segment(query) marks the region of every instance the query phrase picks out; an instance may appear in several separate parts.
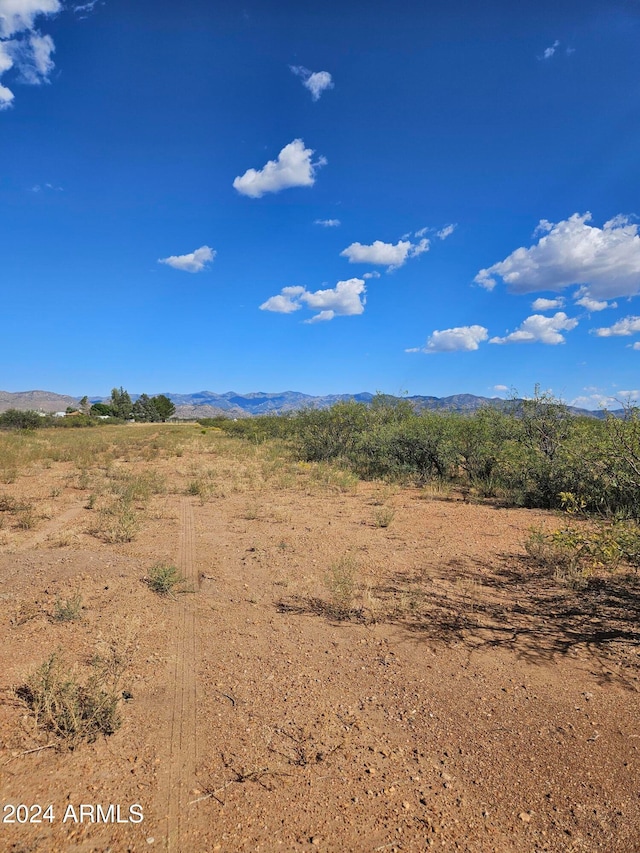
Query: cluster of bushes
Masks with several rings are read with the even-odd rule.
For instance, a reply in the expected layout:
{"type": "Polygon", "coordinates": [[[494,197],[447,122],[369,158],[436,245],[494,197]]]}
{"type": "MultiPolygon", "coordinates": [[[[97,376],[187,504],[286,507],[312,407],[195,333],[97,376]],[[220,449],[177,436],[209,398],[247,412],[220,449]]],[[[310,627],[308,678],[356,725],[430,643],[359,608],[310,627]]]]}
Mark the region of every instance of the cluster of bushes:
{"type": "Polygon", "coordinates": [[[95,419],[79,412],[71,418],[63,418],[55,417],[51,414],[43,415],[35,411],[10,409],[0,414],[0,430],[33,430],[45,427],[76,428],[96,425],[95,419]]]}
{"type": "Polygon", "coordinates": [[[86,396],[81,399],[78,408],[70,407],[66,408],[66,415],[71,417],[55,417],[51,414],[45,415],[35,411],[10,409],[0,415],[0,430],[32,430],[45,427],[75,428],[93,426],[102,418],[109,418],[111,423],[121,423],[133,420],[137,422],[164,422],[175,414],[175,406],[164,394],[151,397],[144,393],[133,403],[127,391],[122,388],[113,388],[108,404],[100,402],[91,405],[86,396]]]}
{"type": "Polygon", "coordinates": [[[417,414],[408,402],[379,397],[370,405],[355,402],[341,403],[324,410],[311,409],[287,416],[269,416],[233,421],[222,418],[200,422],[258,442],[274,438],[286,440],[301,460],[321,462],[334,461],[365,479],[377,478],[421,484],[434,480],[444,481],[484,497],[496,497],[516,505],[549,508],[570,507],[606,515],[640,516],[640,422],[638,410],[629,406],[624,417],[599,419],[572,415],[565,405],[544,394],[536,394],[533,399],[518,401],[506,409],[484,408],[471,415],[428,411],[417,414]]]}

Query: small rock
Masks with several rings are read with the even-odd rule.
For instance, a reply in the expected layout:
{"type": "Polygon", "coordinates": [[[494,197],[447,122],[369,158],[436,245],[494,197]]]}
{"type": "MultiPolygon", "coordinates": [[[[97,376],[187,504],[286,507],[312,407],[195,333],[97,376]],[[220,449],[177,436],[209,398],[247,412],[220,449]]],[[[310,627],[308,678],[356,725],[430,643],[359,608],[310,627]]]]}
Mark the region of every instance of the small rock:
{"type": "Polygon", "coordinates": [[[313,836],[311,839],[311,844],[315,846],[319,846],[321,842],[321,838],[317,836],[313,836]]]}
{"type": "Polygon", "coordinates": [[[521,812],[519,815],[519,819],[523,822],[528,824],[531,820],[531,816],[530,814],[525,812],[521,812]]]}
{"type": "Polygon", "coordinates": [[[412,806],[411,805],[408,801],[404,801],[402,804],[403,809],[407,810],[411,810],[412,806]]]}
{"type": "Polygon", "coordinates": [[[151,845],[155,843],[155,838],[153,837],[147,837],[146,840],[147,844],[151,845]]]}

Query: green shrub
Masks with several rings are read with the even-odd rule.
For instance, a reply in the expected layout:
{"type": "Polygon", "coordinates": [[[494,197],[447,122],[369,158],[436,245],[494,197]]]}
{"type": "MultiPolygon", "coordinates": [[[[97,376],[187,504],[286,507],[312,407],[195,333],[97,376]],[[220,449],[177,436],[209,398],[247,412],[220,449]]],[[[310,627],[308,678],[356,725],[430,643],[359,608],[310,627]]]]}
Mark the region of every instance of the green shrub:
{"type": "Polygon", "coordinates": [[[32,430],[37,429],[43,426],[46,419],[34,411],[25,411],[14,409],[10,409],[0,414],[0,429],[9,430],[32,430]]]}
{"type": "Polygon", "coordinates": [[[180,572],[174,565],[159,563],[151,568],[147,580],[148,584],[152,590],[160,595],[171,595],[175,588],[184,583],[184,579],[180,572]]]}

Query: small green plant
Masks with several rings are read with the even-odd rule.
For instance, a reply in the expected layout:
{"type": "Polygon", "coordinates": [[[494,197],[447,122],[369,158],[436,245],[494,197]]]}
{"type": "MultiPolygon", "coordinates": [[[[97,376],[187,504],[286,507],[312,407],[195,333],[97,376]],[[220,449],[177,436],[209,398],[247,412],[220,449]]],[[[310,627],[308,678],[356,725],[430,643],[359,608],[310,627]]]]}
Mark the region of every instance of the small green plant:
{"type": "Polygon", "coordinates": [[[383,507],[375,511],[374,516],[374,526],[381,528],[388,528],[395,516],[395,512],[391,508],[383,507]]]}
{"type": "Polygon", "coordinates": [[[201,479],[195,479],[188,484],[187,491],[187,495],[197,496],[200,498],[201,504],[205,503],[209,496],[211,489],[210,485],[201,479]]]}
{"type": "Polygon", "coordinates": [[[86,508],[90,510],[94,509],[97,498],[97,496],[95,493],[91,493],[88,498],[87,501],[86,508]]]}
{"type": "Polygon", "coordinates": [[[53,620],[59,622],[64,622],[80,620],[82,617],[82,599],[79,594],[69,599],[63,600],[57,599],[54,606],[53,620]]]}
{"type": "Polygon", "coordinates": [[[172,595],[173,592],[179,585],[184,584],[184,579],[175,565],[159,563],[151,568],[147,580],[148,584],[152,590],[160,595],[172,595]]]}
{"type": "Polygon", "coordinates": [[[116,679],[110,680],[104,668],[98,665],[92,667],[92,673],[84,684],[80,683],[71,675],[58,654],[54,653],[27,679],[26,683],[16,690],[16,694],[33,713],[38,727],[52,734],[73,749],[82,740],[93,742],[101,735],[110,736],[121,726],[121,719],[118,706],[120,697],[117,688],[116,679]]]}

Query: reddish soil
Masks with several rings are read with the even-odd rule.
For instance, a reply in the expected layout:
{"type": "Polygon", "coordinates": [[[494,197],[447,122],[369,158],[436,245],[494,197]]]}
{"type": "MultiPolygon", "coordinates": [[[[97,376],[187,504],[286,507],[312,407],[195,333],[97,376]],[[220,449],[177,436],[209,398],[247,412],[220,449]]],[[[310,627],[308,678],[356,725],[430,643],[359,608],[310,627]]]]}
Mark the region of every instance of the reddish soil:
{"type": "Polygon", "coordinates": [[[269,459],[259,451],[184,427],[191,443],[177,456],[160,447],[154,460],[137,451],[115,461],[116,470],[160,472],[168,488],[137,506],[143,522],[132,542],[109,544],[94,534],[97,509],[86,509],[89,490],[79,489],[71,462],[26,468],[0,492],[31,500],[40,517],[35,526],[21,530],[10,512],[0,533],[0,642],[2,650],[0,725],[1,850],[28,851],[300,851],[563,851],[640,852],[640,584],[636,575],[596,575],[580,590],[532,564],[523,547],[531,526],[555,529],[561,522],[554,514],[473,503],[417,490],[349,482],[306,466],[269,459]],[[120,688],[130,699],[121,703],[122,726],[115,734],[69,749],[38,727],[18,688],[58,648],[72,674],[85,678],[92,654],[116,645],[129,662],[120,688]],[[187,580],[189,591],[161,597],[144,581],[157,561],[175,563],[187,580]],[[9,824],[16,805],[51,807],[52,821],[9,824]],[[55,603],[82,596],[81,620],[54,621],[55,603]],[[186,494],[191,480],[206,468],[211,488],[201,497],[186,494]],[[95,822],[96,805],[120,805],[120,822],[95,822]]]}

